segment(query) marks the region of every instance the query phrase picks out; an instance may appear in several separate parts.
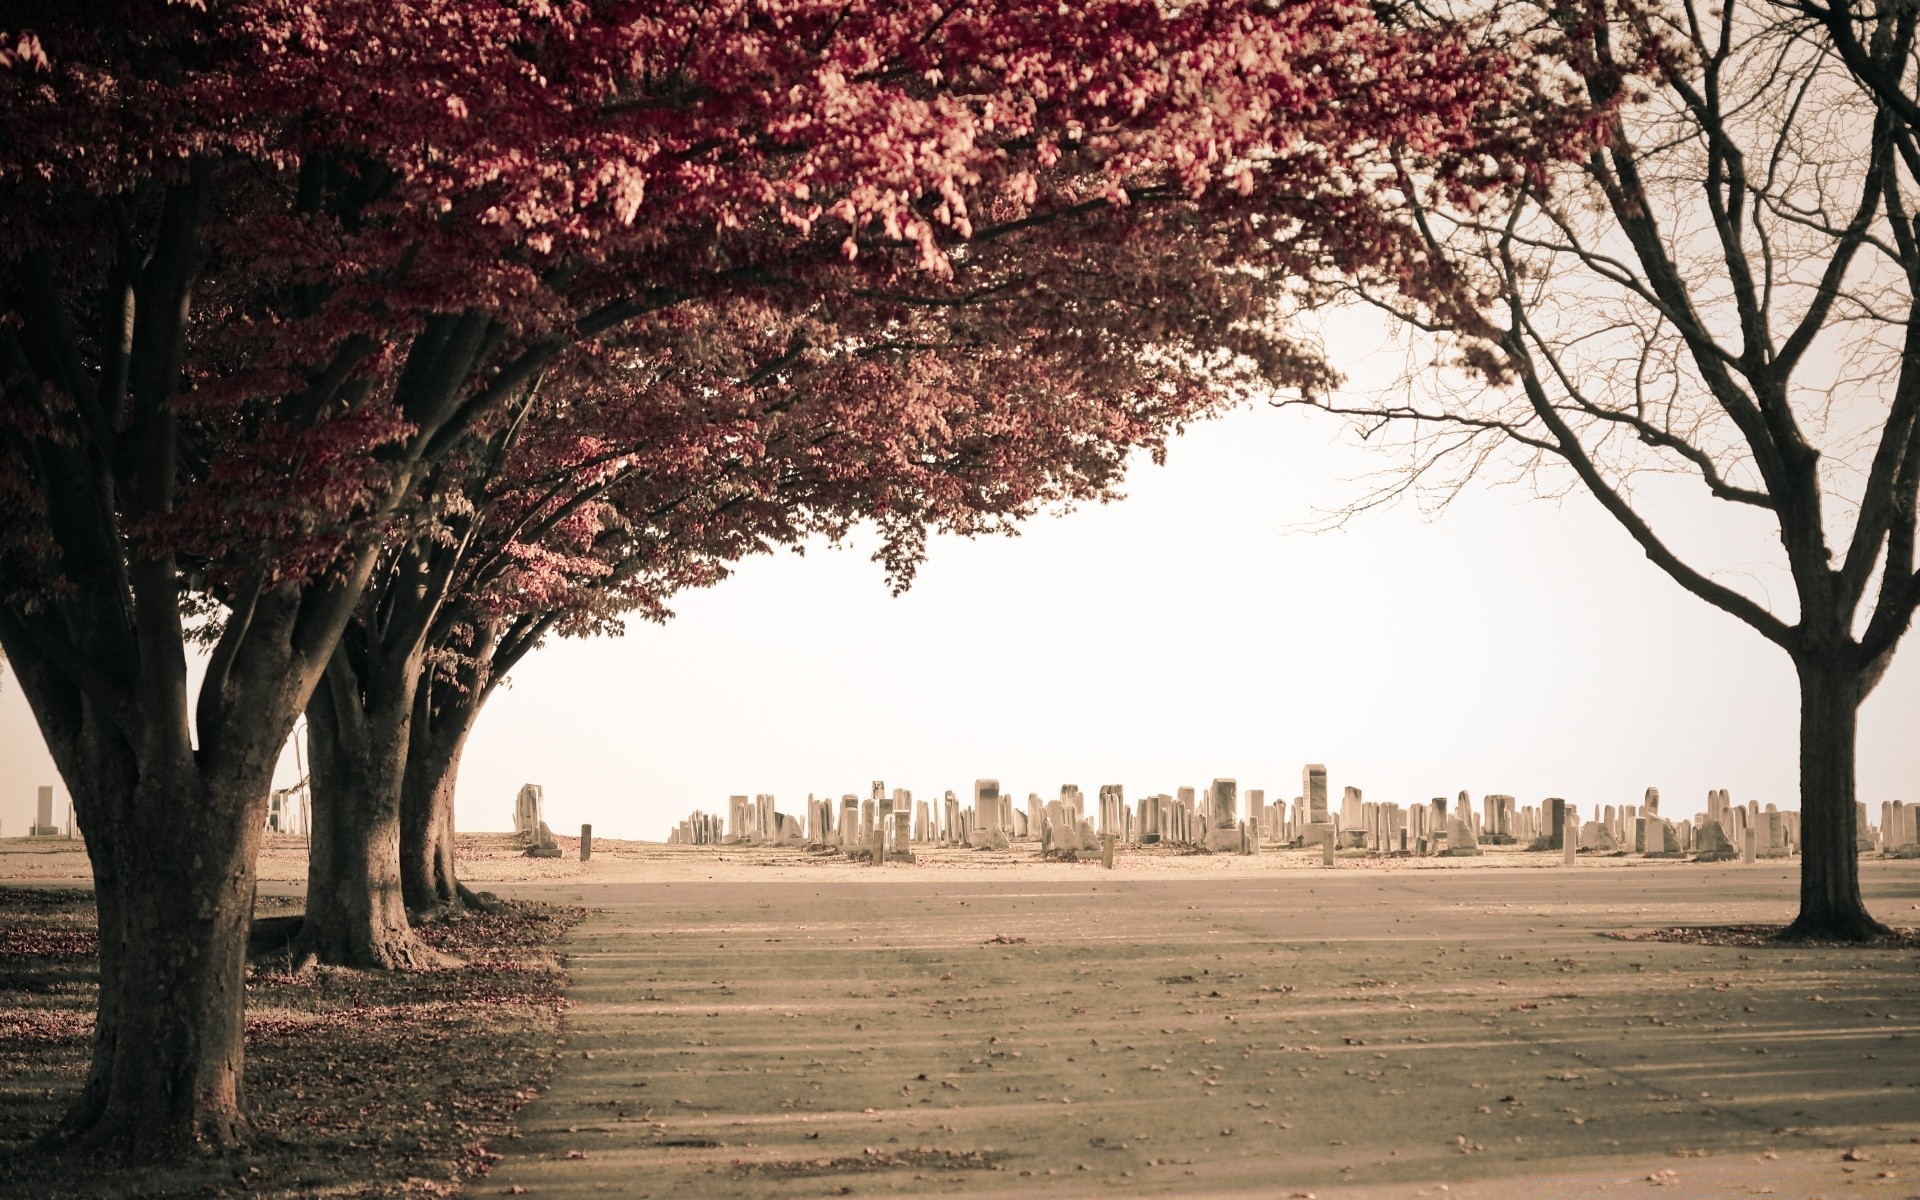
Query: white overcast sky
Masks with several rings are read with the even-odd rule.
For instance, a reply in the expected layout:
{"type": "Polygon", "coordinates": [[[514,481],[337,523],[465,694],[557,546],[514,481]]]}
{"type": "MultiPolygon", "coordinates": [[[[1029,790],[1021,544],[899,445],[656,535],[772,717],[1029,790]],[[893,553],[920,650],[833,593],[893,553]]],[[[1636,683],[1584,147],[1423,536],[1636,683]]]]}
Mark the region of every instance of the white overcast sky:
{"type": "MultiPolygon", "coordinates": [[[[1333,796],[1345,785],[1402,805],[1460,791],[1510,793],[1529,805],[1559,794],[1582,808],[1634,802],[1656,785],[1670,814],[1702,810],[1708,788],[1730,788],[1734,798],[1797,807],[1795,678],[1785,654],[1667,580],[1589,498],[1541,502],[1524,489],[1475,487],[1435,521],[1408,505],[1364,515],[1337,533],[1298,532],[1317,512],[1354,497],[1380,460],[1327,417],[1260,407],[1194,428],[1174,443],[1166,467],[1137,466],[1121,502],[1034,521],[1016,539],[938,540],[912,591],[895,599],[864,546],[758,557],[716,588],[683,596],[669,625],[635,624],[624,638],[553,643],[530,658],[489,706],[465,755],[456,817],[462,830],[508,829],[518,786],[539,781],[556,833],[590,821],[601,836],[659,839],[694,807],[723,813],[729,793],[774,793],[783,812],[802,814],[807,794],[866,793],[873,779],[929,799],[989,776],[1018,797],[1120,782],[1130,798],[1223,777],[1291,799],[1305,762],[1326,763],[1333,796]]],[[[1858,783],[1875,821],[1882,799],[1920,800],[1920,656],[1910,644],[1862,711],[1858,783]]],[[[58,782],[16,684],[0,685],[0,834],[24,833],[37,784],[58,782]]],[[[1330,350],[1356,390],[1378,385],[1402,359],[1365,322],[1336,323],[1330,350]]],[[[1737,571],[1766,550],[1761,543],[1737,551],[1720,525],[1688,522],[1677,539],[1737,571]]]]}

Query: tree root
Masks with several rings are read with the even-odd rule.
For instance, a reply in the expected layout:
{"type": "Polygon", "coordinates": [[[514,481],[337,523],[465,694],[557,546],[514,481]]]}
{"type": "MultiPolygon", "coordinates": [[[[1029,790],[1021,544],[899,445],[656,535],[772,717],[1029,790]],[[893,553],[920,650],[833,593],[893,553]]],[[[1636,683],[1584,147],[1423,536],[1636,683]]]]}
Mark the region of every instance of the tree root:
{"type": "Polygon", "coordinates": [[[1841,943],[1864,944],[1887,940],[1894,937],[1894,930],[1875,920],[1863,910],[1857,914],[1832,918],[1810,919],[1802,915],[1775,935],[1775,940],[1786,943],[1841,943]]]}
{"type": "Polygon", "coordinates": [[[290,953],[295,963],[295,973],[303,973],[319,965],[382,971],[432,971],[463,965],[463,960],[441,952],[412,936],[388,938],[369,946],[350,946],[328,945],[308,924],[293,943],[290,953]]]}
{"type": "Polygon", "coordinates": [[[465,905],[493,915],[511,910],[509,902],[503,901],[490,892],[474,892],[464,884],[456,884],[458,898],[465,905]]]}

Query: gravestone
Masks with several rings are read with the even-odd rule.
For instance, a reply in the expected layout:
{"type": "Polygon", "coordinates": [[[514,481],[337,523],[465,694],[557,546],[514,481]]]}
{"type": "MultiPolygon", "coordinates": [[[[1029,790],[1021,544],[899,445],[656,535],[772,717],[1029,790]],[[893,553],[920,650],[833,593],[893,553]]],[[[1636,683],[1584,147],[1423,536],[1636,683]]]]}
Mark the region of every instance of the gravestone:
{"type": "Polygon", "coordinates": [[[561,851],[545,821],[541,820],[530,837],[530,843],[524,853],[526,857],[557,858],[561,856],[561,851]]]}
{"type": "Polygon", "coordinates": [[[590,861],[592,850],[592,824],[583,824],[581,828],[579,853],[580,861],[585,862],[590,861]]]}
{"type": "Polygon", "coordinates": [[[1237,823],[1237,782],[1232,779],[1213,779],[1208,789],[1206,848],[1212,851],[1237,851],[1239,847],[1239,833],[1237,823]]]}
{"type": "Polygon", "coordinates": [[[1323,764],[1308,764],[1303,768],[1302,783],[1302,798],[1308,823],[1314,825],[1329,823],[1327,788],[1327,770],[1323,764]]]}
{"type": "Polygon", "coordinates": [[[50,837],[57,836],[61,830],[54,824],[53,811],[54,788],[50,786],[41,786],[37,788],[35,821],[29,831],[29,837],[50,837]]]}
{"type": "Polygon", "coordinates": [[[1348,785],[1344,789],[1340,810],[1340,824],[1343,831],[1364,827],[1363,807],[1364,801],[1361,789],[1348,785]]]}
{"type": "Polygon", "coordinates": [[[1575,864],[1579,843],[1577,810],[1570,806],[1563,806],[1562,814],[1563,822],[1563,863],[1569,867],[1575,864]]]}
{"type": "Polygon", "coordinates": [[[977,779],[974,783],[974,825],[968,842],[975,848],[992,848],[996,840],[994,835],[1000,832],[1002,812],[999,782],[993,779],[977,779]]]}
{"type": "Polygon", "coordinates": [[[1310,836],[1318,841],[1321,851],[1322,866],[1333,866],[1335,861],[1336,827],[1330,822],[1322,822],[1310,826],[1310,836]]]}
{"type": "Polygon", "coordinates": [[[1446,855],[1450,857],[1463,857],[1480,856],[1483,852],[1478,843],[1469,815],[1465,817],[1449,817],[1446,855]]]}
{"type": "Polygon", "coordinates": [[[515,834],[530,837],[538,832],[543,816],[543,796],[541,786],[529,783],[523,785],[516,797],[514,823],[515,834]]]}
{"type": "Polygon", "coordinates": [[[840,844],[844,853],[856,849],[863,844],[864,838],[861,819],[861,803],[856,794],[844,794],[841,801],[841,812],[839,824],[840,844]]]}
{"type": "Polygon", "coordinates": [[[1138,811],[1136,825],[1139,831],[1138,838],[1141,844],[1156,844],[1162,839],[1160,817],[1161,811],[1160,798],[1156,795],[1143,798],[1137,804],[1138,811]]]}
{"type": "Polygon", "coordinates": [[[1700,825],[1696,842],[1696,860],[1704,862],[1729,861],[1738,857],[1738,853],[1728,837],[1720,820],[1716,818],[1709,818],[1700,825]]]}

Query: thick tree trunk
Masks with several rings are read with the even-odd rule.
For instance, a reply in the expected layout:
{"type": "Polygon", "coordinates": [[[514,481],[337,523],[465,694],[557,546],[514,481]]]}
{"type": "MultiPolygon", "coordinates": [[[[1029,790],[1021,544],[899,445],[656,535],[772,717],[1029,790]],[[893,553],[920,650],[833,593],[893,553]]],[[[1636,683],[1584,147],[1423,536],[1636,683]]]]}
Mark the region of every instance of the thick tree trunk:
{"type": "Polygon", "coordinates": [[[1801,691],[1800,751],[1801,845],[1802,862],[1800,911],[1782,936],[1789,939],[1827,938],[1862,941],[1887,935],[1888,929],[1869,916],[1860,893],[1856,836],[1855,759],[1858,706],[1864,697],[1864,679],[1858,669],[1813,654],[1796,659],[1801,691]]]}
{"type": "Polygon", "coordinates": [[[411,709],[410,687],[403,703],[363,703],[355,682],[337,654],[307,708],[312,806],[306,916],[293,950],[296,961],[385,970],[428,969],[449,961],[419,940],[409,923],[400,877],[400,801],[411,709]]]}
{"type": "Polygon", "coordinates": [[[255,865],[276,756],[262,747],[238,777],[212,778],[197,766],[184,732],[158,763],[140,763],[118,734],[89,719],[78,736],[56,750],[93,868],[99,939],[99,994],[91,1061],[82,1089],[47,1140],[132,1162],[162,1161],[197,1149],[230,1147],[246,1135],[242,1107],[245,955],[256,881],[255,865]]]}
{"type": "Polygon", "coordinates": [[[461,753],[478,711],[478,704],[456,704],[416,715],[408,750],[401,800],[401,874],[406,907],[420,915],[456,913],[465,906],[458,875],[454,839],[454,796],[461,753]]]}

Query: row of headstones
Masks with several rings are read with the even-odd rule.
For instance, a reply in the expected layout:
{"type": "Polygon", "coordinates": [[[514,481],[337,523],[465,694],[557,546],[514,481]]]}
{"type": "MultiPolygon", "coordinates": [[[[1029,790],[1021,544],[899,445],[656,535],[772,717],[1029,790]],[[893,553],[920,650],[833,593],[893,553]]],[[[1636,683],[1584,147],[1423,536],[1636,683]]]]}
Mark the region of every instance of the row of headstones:
{"type": "Polygon", "coordinates": [[[719,815],[695,810],[670,831],[667,841],[671,845],[720,845],[724,835],[724,822],[719,815]]]}
{"type": "MultiPolygon", "coordinates": [[[[1043,803],[1033,793],[1024,812],[998,791],[997,780],[976,781],[976,805],[964,809],[950,791],[938,813],[903,789],[869,798],[842,797],[842,819],[834,821],[834,802],[810,799],[807,827],[776,811],[771,795],[731,797],[731,834],[718,816],[696,811],[669,833],[669,844],[811,844],[867,848],[877,825],[883,831],[886,854],[899,856],[910,843],[1005,848],[1010,839],[1038,839],[1061,851],[1098,850],[1109,835],[1123,844],[1205,845],[1212,850],[1256,852],[1261,844],[1318,845],[1331,831],[1333,844],[1341,849],[1404,854],[1477,854],[1482,840],[1557,851],[1565,846],[1566,802],[1551,797],[1537,810],[1500,793],[1483,796],[1481,813],[1467,815],[1470,799],[1463,791],[1449,814],[1446,797],[1408,808],[1364,801],[1357,788],[1347,788],[1340,812],[1318,822],[1289,820],[1282,804],[1266,805],[1259,789],[1248,793],[1249,821],[1233,821],[1235,781],[1214,780],[1200,804],[1193,788],[1145,797],[1129,810],[1120,784],[1100,787],[1097,820],[1088,820],[1078,786],[1063,786],[1061,799],[1043,803]],[[903,835],[899,816],[910,806],[911,822],[903,835]]],[[[1798,814],[1756,804],[1733,805],[1724,790],[1709,792],[1708,811],[1682,823],[1660,819],[1658,789],[1649,789],[1641,806],[1605,806],[1592,822],[1575,823],[1575,846],[1581,850],[1730,859],[1749,848],[1755,857],[1789,857],[1798,845],[1798,814]]],[[[1879,827],[1868,827],[1863,803],[1858,812],[1863,848],[1893,852],[1920,845],[1919,808],[1896,801],[1883,804],[1879,827]]],[[[529,839],[531,854],[559,854],[541,816],[539,786],[527,784],[516,803],[516,829],[529,839]]],[[[36,831],[43,836],[60,832],[51,823],[51,789],[44,789],[36,831]]]]}
{"type": "MultiPolygon", "coordinates": [[[[876,828],[880,831],[882,854],[901,855],[909,845],[935,843],[1003,849],[1011,838],[1037,838],[1062,851],[1095,849],[1107,836],[1126,843],[1204,845],[1211,849],[1256,851],[1262,842],[1312,846],[1329,837],[1337,847],[1385,853],[1476,855],[1483,837],[1497,844],[1523,843],[1540,850],[1561,850],[1566,844],[1567,803],[1551,797],[1538,809],[1518,806],[1512,795],[1483,796],[1481,814],[1470,813],[1470,796],[1462,791],[1451,813],[1446,797],[1409,808],[1365,801],[1359,789],[1347,787],[1338,814],[1328,812],[1325,767],[1314,763],[1303,769],[1303,790],[1290,817],[1282,804],[1266,805],[1261,790],[1248,792],[1249,821],[1237,821],[1237,782],[1218,778],[1199,799],[1192,788],[1145,797],[1129,810],[1120,784],[1100,787],[1096,820],[1088,820],[1080,788],[1065,784],[1059,800],[1043,802],[1033,793],[1023,813],[993,780],[976,780],[974,806],[964,809],[951,791],[937,811],[898,788],[891,793],[877,780],[867,801],[848,793],[838,804],[810,796],[804,829],[774,810],[772,796],[732,797],[730,830],[720,841],[771,844],[803,841],[869,852],[876,828]]],[[[1573,826],[1575,848],[1609,852],[1623,850],[1651,855],[1733,857],[1751,827],[1761,856],[1790,853],[1797,836],[1797,815],[1730,806],[1723,790],[1710,795],[1710,812],[1679,826],[1658,818],[1658,789],[1648,789],[1642,806],[1606,806],[1596,820],[1573,826]]],[[[705,844],[690,822],[674,840],[705,844]]]]}
{"type": "Polygon", "coordinates": [[[1920,851],[1920,806],[1907,804],[1897,800],[1881,804],[1881,820],[1875,831],[1878,848],[1889,853],[1900,853],[1904,851],[1920,851]]]}

